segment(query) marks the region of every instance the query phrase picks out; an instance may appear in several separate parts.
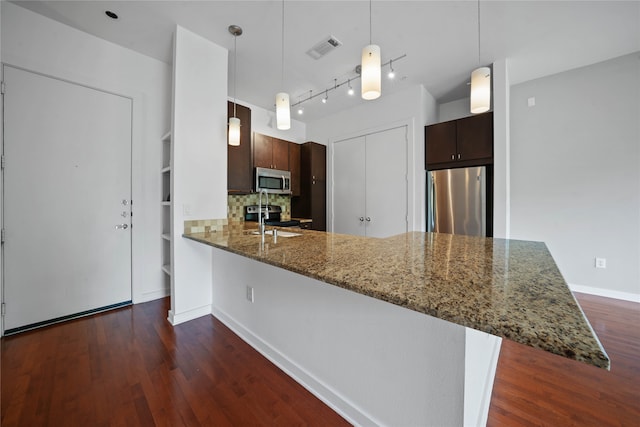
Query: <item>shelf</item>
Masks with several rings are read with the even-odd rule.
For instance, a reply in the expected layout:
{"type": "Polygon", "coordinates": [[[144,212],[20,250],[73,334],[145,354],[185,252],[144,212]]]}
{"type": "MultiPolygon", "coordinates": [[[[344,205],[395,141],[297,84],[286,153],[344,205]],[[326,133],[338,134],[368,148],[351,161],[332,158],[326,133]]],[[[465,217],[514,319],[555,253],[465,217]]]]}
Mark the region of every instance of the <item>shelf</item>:
{"type": "Polygon", "coordinates": [[[167,264],[162,266],[162,271],[169,276],[171,276],[171,269],[170,265],[167,264]]]}
{"type": "MultiPolygon", "coordinates": [[[[164,276],[163,280],[165,285],[170,287],[173,280],[172,273],[172,265],[171,261],[173,253],[173,246],[171,228],[171,211],[172,201],[161,200],[161,219],[162,223],[161,232],[161,248],[162,252],[161,267],[164,276]]],[[[172,134],[169,130],[162,138],[162,144],[161,148],[162,152],[160,180],[161,191],[162,197],[166,199],[170,193],[172,177],[171,171],[172,143],[172,134]]]]}

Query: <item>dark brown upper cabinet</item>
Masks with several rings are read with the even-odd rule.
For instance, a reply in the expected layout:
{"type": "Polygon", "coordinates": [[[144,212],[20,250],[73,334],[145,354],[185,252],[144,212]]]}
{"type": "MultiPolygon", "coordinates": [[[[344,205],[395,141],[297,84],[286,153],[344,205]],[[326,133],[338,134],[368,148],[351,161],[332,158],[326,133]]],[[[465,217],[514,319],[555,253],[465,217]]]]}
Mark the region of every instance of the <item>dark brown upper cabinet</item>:
{"type": "Polygon", "coordinates": [[[289,170],[289,143],[290,142],[273,137],[257,133],[254,133],[253,154],[253,166],[267,168],[283,170],[289,170]]]}
{"type": "MultiPolygon", "coordinates": [[[[227,145],[228,153],[228,163],[227,172],[228,178],[227,183],[229,193],[246,194],[252,191],[253,174],[251,157],[252,153],[251,132],[251,110],[247,107],[236,104],[236,115],[240,120],[241,125],[240,130],[240,146],[231,146],[227,145]]],[[[233,117],[233,103],[228,101],[228,118],[233,117]]]]}
{"type": "Polygon", "coordinates": [[[493,112],[476,115],[457,120],[425,126],[425,167],[430,170],[454,167],[461,167],[482,164],[493,164],[493,112]]]}

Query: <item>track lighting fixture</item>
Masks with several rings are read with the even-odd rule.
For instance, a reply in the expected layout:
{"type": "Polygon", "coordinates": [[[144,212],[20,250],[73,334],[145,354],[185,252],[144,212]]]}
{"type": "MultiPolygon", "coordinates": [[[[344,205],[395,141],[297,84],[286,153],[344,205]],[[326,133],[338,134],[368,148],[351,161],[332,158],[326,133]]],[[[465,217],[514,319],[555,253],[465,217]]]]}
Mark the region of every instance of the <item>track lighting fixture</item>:
{"type": "MultiPolygon", "coordinates": [[[[355,92],[350,82],[361,78],[361,65],[357,65],[354,69],[355,75],[339,83],[337,81],[338,79],[334,78],[334,85],[326,89],[315,94],[311,93],[314,91],[309,90],[309,94],[304,98],[298,97],[298,101],[291,105],[291,107],[295,107],[319,96],[323,96],[322,101],[323,103],[327,103],[328,99],[328,92],[339,88],[345,85],[347,86],[347,94],[353,95],[355,92]]],[[[406,53],[400,56],[392,59],[382,64],[381,67],[392,64],[406,57],[406,53]]]]}
{"type": "Polygon", "coordinates": [[[347,91],[350,96],[354,95],[355,92],[350,83],[351,80],[349,78],[348,83],[348,91],[347,91]]]}

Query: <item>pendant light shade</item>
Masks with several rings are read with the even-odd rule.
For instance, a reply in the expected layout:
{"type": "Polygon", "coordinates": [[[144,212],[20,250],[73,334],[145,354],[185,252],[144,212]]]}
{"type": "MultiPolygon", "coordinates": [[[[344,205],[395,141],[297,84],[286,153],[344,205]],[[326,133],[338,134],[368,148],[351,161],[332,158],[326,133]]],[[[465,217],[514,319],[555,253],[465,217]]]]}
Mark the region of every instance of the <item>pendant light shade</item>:
{"type": "Polygon", "coordinates": [[[361,95],[364,100],[372,100],[378,98],[381,94],[381,62],[380,47],[377,45],[371,44],[364,47],[362,52],[361,73],[361,95]]]}
{"type": "Polygon", "coordinates": [[[476,69],[472,72],[471,79],[470,108],[471,113],[476,114],[485,112],[490,109],[491,95],[491,71],[489,67],[481,67],[476,69]]]}
{"type": "Polygon", "coordinates": [[[290,129],[291,125],[290,112],[290,102],[288,93],[281,92],[276,95],[276,117],[277,129],[282,130],[286,130],[290,129]]]}
{"type": "Polygon", "coordinates": [[[228,138],[228,144],[231,146],[240,146],[240,119],[236,117],[232,117],[229,119],[228,138]]]}

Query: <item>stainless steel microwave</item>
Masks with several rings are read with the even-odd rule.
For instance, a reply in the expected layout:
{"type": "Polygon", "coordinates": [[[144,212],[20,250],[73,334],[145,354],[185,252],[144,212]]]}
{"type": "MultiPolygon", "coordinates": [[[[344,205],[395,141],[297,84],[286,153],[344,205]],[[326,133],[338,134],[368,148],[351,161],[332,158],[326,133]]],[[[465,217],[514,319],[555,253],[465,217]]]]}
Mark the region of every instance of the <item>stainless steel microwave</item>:
{"type": "Polygon", "coordinates": [[[268,193],[275,194],[291,194],[291,175],[289,171],[278,170],[266,168],[256,167],[255,170],[255,191],[258,192],[265,189],[268,193]]]}

